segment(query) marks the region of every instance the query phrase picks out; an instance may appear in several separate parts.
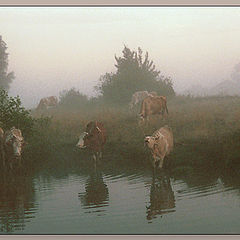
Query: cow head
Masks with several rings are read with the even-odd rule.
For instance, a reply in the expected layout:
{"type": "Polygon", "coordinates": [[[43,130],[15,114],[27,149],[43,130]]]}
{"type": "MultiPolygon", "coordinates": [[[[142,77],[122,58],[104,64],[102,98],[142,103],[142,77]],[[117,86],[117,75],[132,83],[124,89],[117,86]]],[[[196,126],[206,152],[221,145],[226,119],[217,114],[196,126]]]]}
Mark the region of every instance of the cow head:
{"type": "Polygon", "coordinates": [[[97,125],[97,123],[92,121],[93,122],[88,123],[86,128],[86,132],[82,133],[79,137],[79,140],[76,146],[80,148],[84,148],[88,147],[91,143],[91,139],[99,133],[101,132],[100,128],[97,125]]]}
{"type": "Polygon", "coordinates": [[[85,133],[82,133],[79,137],[78,143],[76,145],[77,147],[82,148],[86,148],[85,140],[87,135],[89,134],[87,132],[83,132],[85,133]]]}
{"type": "Polygon", "coordinates": [[[24,144],[24,140],[22,135],[21,130],[17,129],[14,127],[13,126],[10,130],[9,134],[6,137],[6,138],[5,142],[8,147],[12,149],[14,156],[18,158],[21,157],[22,149],[24,144]]]}
{"type": "Polygon", "coordinates": [[[98,133],[101,132],[101,131],[97,125],[97,122],[96,121],[92,121],[88,123],[86,129],[86,131],[89,135],[90,136],[94,134],[94,133],[98,133]]]}
{"type": "Polygon", "coordinates": [[[148,147],[152,149],[156,143],[156,140],[160,139],[159,138],[159,136],[155,137],[151,136],[146,136],[144,139],[144,144],[148,146],[148,147]]]}

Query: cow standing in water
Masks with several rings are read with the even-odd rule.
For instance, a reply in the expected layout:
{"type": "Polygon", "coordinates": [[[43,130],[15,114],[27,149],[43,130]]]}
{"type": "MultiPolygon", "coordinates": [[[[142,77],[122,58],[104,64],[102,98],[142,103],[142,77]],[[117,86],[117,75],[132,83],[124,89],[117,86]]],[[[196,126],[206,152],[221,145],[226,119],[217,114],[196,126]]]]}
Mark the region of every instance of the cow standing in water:
{"type": "Polygon", "coordinates": [[[49,96],[51,97],[42,98],[39,103],[36,109],[37,111],[42,110],[46,110],[50,107],[54,107],[57,106],[58,102],[58,100],[56,96],[49,96]]]}
{"type": "Polygon", "coordinates": [[[94,121],[92,121],[87,124],[86,131],[82,134],[80,135],[79,140],[76,146],[80,148],[87,148],[93,152],[93,157],[95,162],[101,158],[102,158],[102,151],[104,146],[106,142],[106,131],[102,123],[100,122],[94,121]]]}
{"type": "Polygon", "coordinates": [[[165,125],[165,126],[154,132],[152,136],[149,136],[145,137],[144,141],[145,143],[151,151],[153,159],[152,164],[155,171],[156,162],[157,163],[158,161],[158,168],[162,168],[163,167],[164,159],[167,155],[169,155],[173,148],[173,135],[172,130],[169,126],[165,125]]]}
{"type": "Polygon", "coordinates": [[[8,130],[3,134],[2,135],[3,131],[2,128],[0,132],[1,142],[1,155],[4,167],[6,164],[6,162],[8,162],[10,166],[11,169],[14,161],[18,161],[19,164],[21,164],[21,156],[24,143],[24,139],[23,137],[20,129],[15,129],[17,128],[13,127],[9,130],[8,130]]]}

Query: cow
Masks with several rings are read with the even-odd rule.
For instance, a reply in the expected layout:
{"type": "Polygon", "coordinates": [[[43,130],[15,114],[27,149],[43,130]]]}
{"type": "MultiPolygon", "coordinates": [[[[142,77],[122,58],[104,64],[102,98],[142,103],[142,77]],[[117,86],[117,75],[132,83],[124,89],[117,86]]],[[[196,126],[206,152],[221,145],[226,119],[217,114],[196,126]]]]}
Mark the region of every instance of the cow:
{"type": "Polygon", "coordinates": [[[138,91],[136,92],[132,95],[131,103],[130,101],[129,106],[131,110],[135,105],[136,105],[141,102],[142,102],[142,100],[149,96],[157,96],[157,93],[154,91],[150,92],[146,91],[138,91]]]}
{"type": "Polygon", "coordinates": [[[145,119],[149,120],[149,116],[157,114],[161,114],[164,116],[165,111],[168,115],[167,101],[165,96],[147,96],[142,102],[140,112],[139,114],[142,121],[146,120],[145,119]]]}
{"type": "Polygon", "coordinates": [[[158,96],[157,92],[153,91],[152,91],[148,93],[150,94],[148,95],[157,96],[158,96]]]}
{"type": "Polygon", "coordinates": [[[173,149],[173,134],[172,130],[169,126],[165,125],[166,126],[162,127],[154,132],[152,136],[146,136],[144,139],[144,141],[147,146],[151,151],[153,159],[152,160],[153,169],[155,170],[156,164],[158,161],[158,168],[162,168],[163,167],[164,159],[166,156],[170,154],[170,153],[173,149]]]}
{"type": "Polygon", "coordinates": [[[51,97],[42,98],[39,103],[36,109],[37,111],[42,110],[46,110],[50,107],[54,107],[57,106],[58,102],[58,100],[56,96],[49,96],[51,97]]]}
{"type": "Polygon", "coordinates": [[[87,124],[86,129],[84,133],[80,135],[78,143],[75,145],[80,148],[82,148],[80,149],[86,148],[93,152],[93,158],[96,164],[96,161],[102,158],[102,151],[104,146],[106,142],[106,130],[103,125],[103,123],[96,121],[92,121],[87,124]]]}
{"type": "Polygon", "coordinates": [[[5,154],[3,161],[4,159],[4,165],[5,165],[6,159],[9,163],[11,169],[12,167],[13,161],[17,160],[19,163],[20,165],[21,163],[21,156],[24,144],[24,138],[23,138],[21,130],[14,127],[13,127],[9,130],[8,130],[4,133],[3,142],[4,156],[5,154]]]}

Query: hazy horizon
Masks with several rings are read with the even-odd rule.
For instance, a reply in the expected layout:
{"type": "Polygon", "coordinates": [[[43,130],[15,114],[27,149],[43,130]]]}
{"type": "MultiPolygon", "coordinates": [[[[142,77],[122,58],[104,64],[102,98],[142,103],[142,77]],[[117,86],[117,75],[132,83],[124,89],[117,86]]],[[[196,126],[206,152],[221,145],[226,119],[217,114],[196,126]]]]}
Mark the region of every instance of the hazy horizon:
{"type": "Polygon", "coordinates": [[[134,51],[140,46],[145,54],[147,50],[150,57],[162,75],[172,77],[175,91],[179,92],[194,85],[200,85],[204,87],[210,87],[224,80],[231,79],[236,64],[240,62],[240,31],[237,24],[240,20],[240,9],[236,7],[0,7],[0,34],[7,45],[9,56],[9,66],[8,71],[14,71],[16,77],[10,87],[9,94],[13,96],[19,95],[25,107],[34,107],[42,97],[53,95],[58,96],[61,91],[74,87],[81,92],[90,96],[94,95],[93,88],[97,83],[100,76],[108,72],[116,71],[114,55],[121,56],[124,44],[134,51]]]}

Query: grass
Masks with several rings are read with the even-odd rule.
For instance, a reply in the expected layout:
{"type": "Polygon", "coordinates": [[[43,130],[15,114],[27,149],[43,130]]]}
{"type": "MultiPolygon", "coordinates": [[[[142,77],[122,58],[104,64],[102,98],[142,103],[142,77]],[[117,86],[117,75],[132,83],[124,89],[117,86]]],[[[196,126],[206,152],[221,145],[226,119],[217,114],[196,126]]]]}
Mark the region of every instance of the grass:
{"type": "MultiPolygon", "coordinates": [[[[116,161],[125,164],[138,164],[150,167],[149,160],[151,156],[148,150],[144,147],[143,140],[146,135],[150,135],[157,129],[167,124],[173,129],[175,146],[173,153],[168,157],[173,169],[186,169],[199,168],[203,166],[207,168],[227,167],[229,168],[238,167],[239,150],[240,140],[240,97],[211,97],[197,98],[178,96],[168,101],[168,106],[169,114],[165,119],[158,116],[152,116],[149,125],[139,126],[137,117],[138,109],[131,111],[126,107],[112,107],[105,105],[96,105],[85,108],[74,108],[68,109],[60,107],[46,111],[43,115],[51,116],[51,123],[49,127],[39,129],[37,137],[36,134],[31,142],[26,154],[27,158],[35,159],[37,154],[41,163],[45,162],[53,168],[58,164],[73,164],[81,158],[90,157],[87,151],[81,151],[75,148],[79,136],[85,129],[86,124],[92,120],[97,120],[103,122],[108,134],[108,137],[104,152],[104,161],[116,161]]],[[[38,117],[37,113],[33,112],[33,116],[38,117]]],[[[33,165],[37,164],[33,161],[31,161],[33,165]]]]}

